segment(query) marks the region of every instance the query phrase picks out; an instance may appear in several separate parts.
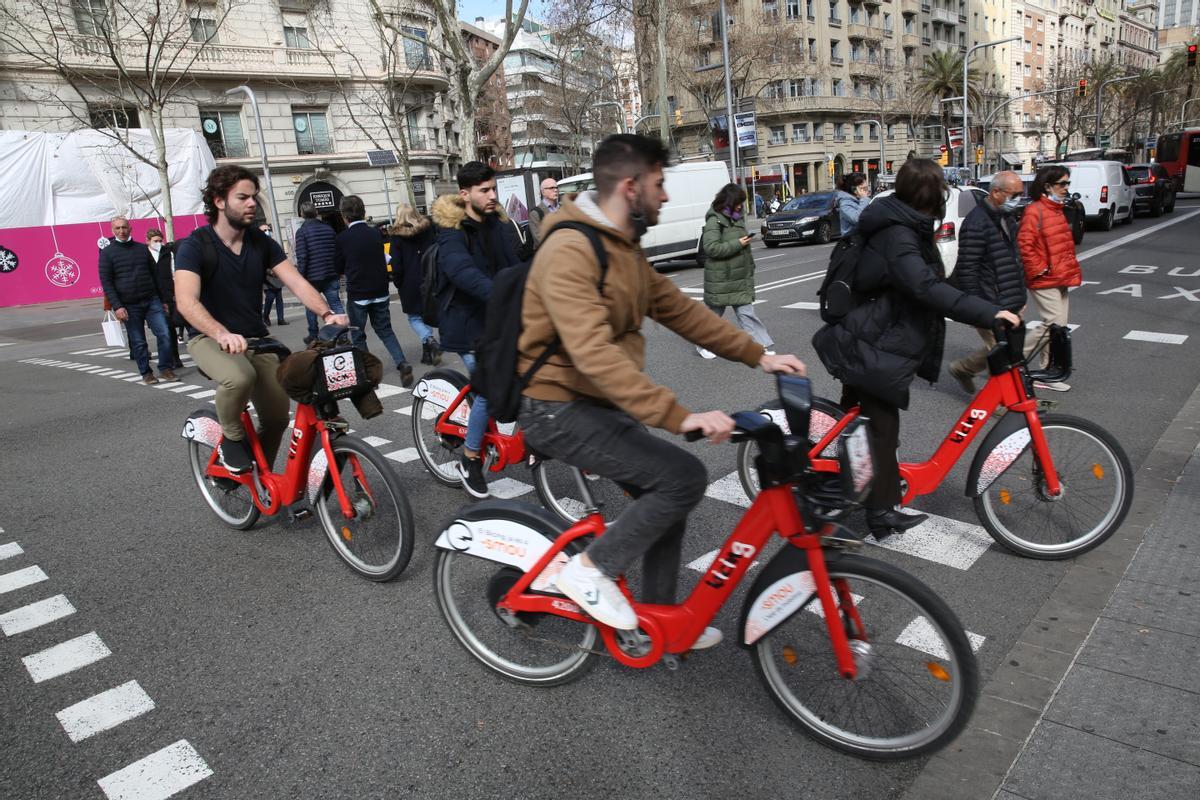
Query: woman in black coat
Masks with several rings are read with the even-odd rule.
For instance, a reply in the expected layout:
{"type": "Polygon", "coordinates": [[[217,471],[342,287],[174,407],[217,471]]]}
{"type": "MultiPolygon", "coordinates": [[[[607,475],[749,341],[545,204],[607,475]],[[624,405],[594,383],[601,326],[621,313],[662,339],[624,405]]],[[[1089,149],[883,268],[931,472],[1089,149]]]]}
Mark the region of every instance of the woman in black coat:
{"type": "Polygon", "coordinates": [[[407,315],[410,326],[422,342],[421,364],[440,365],[441,351],[433,330],[422,317],[422,304],[421,287],[423,275],[421,260],[425,250],[436,241],[436,231],[430,219],[421,215],[409,204],[401,204],[397,209],[396,223],[392,226],[389,249],[391,259],[392,279],[398,290],[403,312],[407,315]]]}
{"type": "Polygon", "coordinates": [[[875,481],[865,503],[870,531],[878,540],[925,521],[926,515],[902,513],[898,508],[901,498],[897,452],[900,410],[909,407],[909,387],[915,375],[935,383],[941,367],[946,317],[978,327],[990,328],[998,318],[1012,325],[1019,324],[1019,317],[980,298],[967,295],[947,283],[934,238],[935,222],[944,216],[947,190],[941,168],[930,160],[916,159],[906,162],[896,177],[895,194],[878,199],[862,211],[857,228],[867,242],[855,270],[854,291],[865,300],[838,322],[824,327],[813,338],[814,347],[829,372],[844,384],[843,404],[847,407],[858,403],[869,420],[875,461],[875,481]]]}

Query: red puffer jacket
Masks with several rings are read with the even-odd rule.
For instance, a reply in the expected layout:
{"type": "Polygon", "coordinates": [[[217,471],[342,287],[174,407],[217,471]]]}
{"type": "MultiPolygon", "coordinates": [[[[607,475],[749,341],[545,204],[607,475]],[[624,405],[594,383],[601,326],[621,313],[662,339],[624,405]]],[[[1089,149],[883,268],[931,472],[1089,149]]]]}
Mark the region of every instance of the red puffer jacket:
{"type": "Polygon", "coordinates": [[[1030,289],[1037,289],[1079,286],[1081,282],[1081,270],[1076,256],[1072,231],[1064,213],[1063,206],[1043,197],[1026,207],[1017,237],[1027,284],[1030,289]]]}

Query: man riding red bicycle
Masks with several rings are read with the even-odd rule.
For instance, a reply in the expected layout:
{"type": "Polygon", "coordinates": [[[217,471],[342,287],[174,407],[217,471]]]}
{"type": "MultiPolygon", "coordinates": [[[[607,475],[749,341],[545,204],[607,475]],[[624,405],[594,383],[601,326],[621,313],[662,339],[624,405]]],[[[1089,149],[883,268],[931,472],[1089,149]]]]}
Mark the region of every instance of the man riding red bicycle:
{"type": "MultiPolygon", "coordinates": [[[[646,603],[674,603],[685,518],[702,497],[708,482],[705,467],[695,456],[646,430],[646,425],[677,433],[700,431],[712,442],[726,441],[734,429],[734,421],[722,411],[690,412],[668,388],[654,384],[645,373],[645,344],[640,325],[648,317],[718,355],[772,372],[804,374],[804,364],[793,355],[769,355],[747,334],[694,301],[651,267],[637,241],[647,228],[657,222],[660,206],[668,199],[663,187],[667,152],[658,142],[640,136],[624,134],[607,137],[595,151],[593,171],[598,189],[565,203],[543,231],[544,242],[533,262],[524,297],[517,373],[522,375],[557,336],[563,345],[533,376],[523,395],[519,422],[529,444],[540,453],[621,483],[637,497],[605,533],[565,566],[556,580],[559,589],[597,620],[616,629],[634,630],[638,624],[636,615],[614,580],[643,555],[646,603]],[[600,294],[600,264],[586,235],[579,231],[548,232],[565,220],[589,225],[599,233],[610,262],[600,294]]],[[[710,627],[693,645],[697,650],[720,642],[721,633],[710,627]]]]}

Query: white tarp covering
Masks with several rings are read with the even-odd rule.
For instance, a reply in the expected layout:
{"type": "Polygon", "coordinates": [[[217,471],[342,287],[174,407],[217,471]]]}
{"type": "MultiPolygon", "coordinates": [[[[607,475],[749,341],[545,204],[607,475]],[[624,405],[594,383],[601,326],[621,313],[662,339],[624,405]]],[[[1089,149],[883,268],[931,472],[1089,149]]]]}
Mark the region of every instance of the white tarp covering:
{"type": "MultiPolygon", "coordinates": [[[[135,219],[162,215],[161,190],[157,170],[139,160],[105,133],[93,130],[64,133],[0,130],[0,229],[106,221],[119,212],[135,219]]],[[[216,163],[201,133],[188,129],[165,129],[174,216],[202,213],[201,191],[207,176],[216,163]]],[[[148,129],[131,129],[128,137],[138,151],[153,160],[154,146],[148,129]]]]}

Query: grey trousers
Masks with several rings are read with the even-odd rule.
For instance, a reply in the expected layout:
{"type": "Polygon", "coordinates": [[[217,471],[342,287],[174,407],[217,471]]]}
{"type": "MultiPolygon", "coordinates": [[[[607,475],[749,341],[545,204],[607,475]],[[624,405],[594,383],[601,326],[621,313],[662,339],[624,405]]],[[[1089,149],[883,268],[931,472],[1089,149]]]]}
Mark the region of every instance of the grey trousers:
{"type": "Polygon", "coordinates": [[[649,603],[674,604],[686,516],[701,501],[708,483],[707,471],[699,458],[651,433],[623,411],[584,399],[566,403],[535,400],[523,397],[519,421],[527,443],[539,453],[615,481],[636,498],[586,550],[588,556],[608,577],[617,578],[643,555],[643,600],[649,603]]]}
{"type": "MultiPolygon", "coordinates": [[[[753,304],[733,306],[736,324],[753,338],[759,344],[768,349],[773,346],[773,341],[764,324],[755,312],[753,304]]],[[[708,306],[717,316],[723,316],[726,306],[708,306]]]]}

